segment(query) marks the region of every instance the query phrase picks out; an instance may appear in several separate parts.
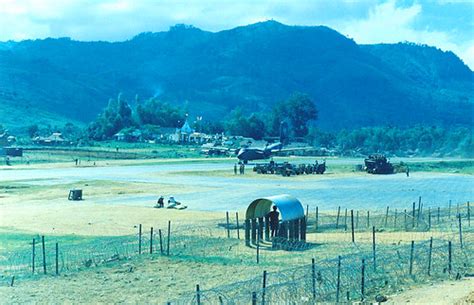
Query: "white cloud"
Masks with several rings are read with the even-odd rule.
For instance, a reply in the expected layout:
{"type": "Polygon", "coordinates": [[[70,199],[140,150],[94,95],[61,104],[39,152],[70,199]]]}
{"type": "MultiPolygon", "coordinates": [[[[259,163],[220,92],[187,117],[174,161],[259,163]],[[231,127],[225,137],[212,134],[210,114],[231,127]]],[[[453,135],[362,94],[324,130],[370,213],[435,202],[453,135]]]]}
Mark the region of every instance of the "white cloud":
{"type": "MultiPolygon", "coordinates": [[[[474,40],[456,42],[451,39],[453,31],[435,31],[428,28],[414,27],[414,23],[423,15],[423,7],[426,3],[421,2],[403,7],[397,6],[396,0],[379,3],[385,0],[349,0],[345,1],[323,0],[238,0],[74,0],[0,0],[0,41],[68,36],[80,40],[123,40],[128,39],[141,32],[150,31],[162,31],[177,23],[191,24],[206,30],[216,31],[265,20],[273,19],[289,24],[316,25],[325,24],[353,38],[359,43],[370,43],[410,41],[436,46],[444,50],[452,50],[462,58],[470,67],[474,69],[474,40]]],[[[472,28],[470,24],[457,28],[472,28]]]]}
{"type": "Polygon", "coordinates": [[[448,32],[430,30],[429,28],[421,29],[414,29],[413,23],[422,15],[422,6],[416,3],[407,7],[398,7],[395,0],[390,0],[384,3],[376,5],[371,9],[367,18],[361,19],[355,19],[344,22],[337,28],[342,32],[353,38],[356,42],[365,44],[380,43],[395,43],[403,41],[408,41],[437,47],[443,50],[448,50],[452,51],[462,58],[465,63],[473,69],[474,67],[474,40],[457,43],[453,41],[448,32]]]}

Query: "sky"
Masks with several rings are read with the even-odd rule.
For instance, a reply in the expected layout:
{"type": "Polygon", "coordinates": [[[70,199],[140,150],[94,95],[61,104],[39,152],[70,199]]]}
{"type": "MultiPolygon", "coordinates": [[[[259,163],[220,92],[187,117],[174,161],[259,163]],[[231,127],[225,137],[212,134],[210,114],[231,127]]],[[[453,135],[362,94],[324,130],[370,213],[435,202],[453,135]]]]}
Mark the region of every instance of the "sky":
{"type": "Polygon", "coordinates": [[[0,41],[44,38],[51,37],[70,37],[76,40],[95,40],[118,41],[129,39],[141,32],[150,32],[165,31],[171,26],[182,23],[192,25],[208,31],[218,31],[248,24],[272,19],[290,25],[327,25],[361,44],[384,43],[392,43],[407,41],[435,46],[443,50],[450,50],[457,54],[474,71],[474,0],[286,0],[159,0],[0,0],[0,41]]]}

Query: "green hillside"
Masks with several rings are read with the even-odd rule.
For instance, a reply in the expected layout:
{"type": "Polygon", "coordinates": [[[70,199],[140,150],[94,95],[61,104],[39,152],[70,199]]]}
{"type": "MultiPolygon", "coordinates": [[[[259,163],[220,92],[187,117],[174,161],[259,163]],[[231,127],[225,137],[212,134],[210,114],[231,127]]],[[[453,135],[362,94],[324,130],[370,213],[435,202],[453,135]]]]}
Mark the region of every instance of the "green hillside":
{"type": "Polygon", "coordinates": [[[220,118],[238,105],[250,112],[264,110],[296,91],[305,92],[315,101],[320,113],[318,124],[324,129],[333,129],[380,125],[402,126],[416,124],[473,125],[473,73],[455,54],[427,46],[403,44],[360,45],[331,29],[323,26],[316,27],[286,26],[273,20],[215,33],[208,32],[189,26],[177,25],[166,32],[143,33],[125,42],[78,42],[66,38],[0,43],[0,106],[4,107],[0,115],[0,123],[11,127],[52,118],[87,122],[94,119],[110,98],[122,92],[129,101],[135,102],[135,95],[141,100],[154,96],[173,104],[188,104],[191,113],[211,118],[220,118]],[[25,116],[29,119],[16,119],[25,116]]]}

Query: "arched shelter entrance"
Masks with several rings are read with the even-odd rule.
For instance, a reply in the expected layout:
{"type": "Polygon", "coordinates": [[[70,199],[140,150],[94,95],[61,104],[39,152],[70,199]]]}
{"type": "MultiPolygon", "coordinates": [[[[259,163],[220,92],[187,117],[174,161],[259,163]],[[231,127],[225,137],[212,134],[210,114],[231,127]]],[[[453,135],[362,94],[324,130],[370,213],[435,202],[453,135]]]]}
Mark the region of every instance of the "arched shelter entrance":
{"type": "Polygon", "coordinates": [[[285,194],[257,199],[251,202],[246,211],[245,232],[246,245],[254,244],[263,240],[270,241],[270,223],[267,215],[271,210],[274,204],[280,213],[280,220],[277,232],[277,237],[294,241],[306,241],[306,221],[303,207],[300,201],[293,196],[285,194]]]}

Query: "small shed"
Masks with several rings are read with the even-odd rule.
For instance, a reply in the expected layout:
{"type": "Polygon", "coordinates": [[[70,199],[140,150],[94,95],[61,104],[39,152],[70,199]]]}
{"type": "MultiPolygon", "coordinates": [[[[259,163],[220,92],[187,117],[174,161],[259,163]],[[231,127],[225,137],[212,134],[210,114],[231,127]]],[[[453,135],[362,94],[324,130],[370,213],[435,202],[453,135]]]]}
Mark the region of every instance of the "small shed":
{"type": "Polygon", "coordinates": [[[272,206],[276,206],[280,214],[280,219],[277,234],[279,238],[295,241],[306,241],[306,220],[303,206],[298,199],[290,195],[280,195],[262,198],[257,199],[251,202],[247,209],[246,214],[245,238],[248,245],[263,241],[270,241],[270,223],[267,215],[272,210],[272,206]]]}

